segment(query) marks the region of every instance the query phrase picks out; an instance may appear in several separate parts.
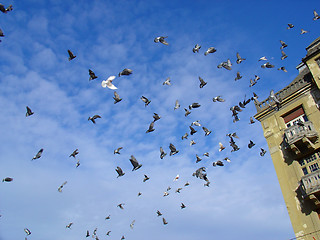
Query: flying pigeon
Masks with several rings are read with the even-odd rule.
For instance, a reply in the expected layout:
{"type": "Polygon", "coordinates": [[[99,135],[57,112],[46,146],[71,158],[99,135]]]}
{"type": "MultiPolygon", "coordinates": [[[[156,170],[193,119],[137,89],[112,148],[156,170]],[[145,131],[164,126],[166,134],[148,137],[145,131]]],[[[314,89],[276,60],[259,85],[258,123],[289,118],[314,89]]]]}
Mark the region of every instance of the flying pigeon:
{"type": "Polygon", "coordinates": [[[309,32],[309,31],[303,29],[302,28],[300,33],[301,35],[309,32]]]}
{"type": "Polygon", "coordinates": [[[160,119],[162,117],[156,113],[154,113],[153,118],[154,118],[154,122],[160,119]]]}
{"type": "Polygon", "coordinates": [[[209,157],[209,152],[206,152],[202,155],[208,157],[209,157]]]}
{"type": "Polygon", "coordinates": [[[169,146],[170,150],[170,154],[169,155],[171,156],[176,154],[180,151],[178,150],[177,150],[175,146],[174,146],[171,142],[169,146]]]}
{"type": "Polygon", "coordinates": [[[108,236],[110,236],[111,231],[110,230],[105,234],[108,236]]]}
{"type": "Polygon", "coordinates": [[[221,142],[219,142],[219,152],[225,149],[225,148],[221,142]]]}
{"type": "Polygon", "coordinates": [[[136,220],[133,220],[130,225],[130,228],[133,229],[135,221],[136,220]]]}
{"type": "Polygon", "coordinates": [[[242,59],[238,52],[237,51],[236,57],[237,57],[236,63],[239,64],[243,61],[247,59],[243,58],[242,59]]]}
{"type": "Polygon", "coordinates": [[[202,160],[196,153],[196,163],[200,162],[202,160]]]}
{"type": "Polygon", "coordinates": [[[262,57],[257,61],[267,61],[267,59],[264,55],[263,57],[262,57]]]}
{"type": "Polygon", "coordinates": [[[124,240],[125,238],[123,235],[120,240],[124,240]]]}
{"type": "Polygon", "coordinates": [[[180,106],[179,102],[180,101],[176,100],[174,110],[178,109],[180,106]]]}
{"type": "Polygon", "coordinates": [[[160,159],[163,159],[167,154],[167,152],[166,154],[161,146],[160,149],[160,159]]]}
{"type": "MultiPolygon", "coordinates": [[[[0,30],[0,37],[4,37],[5,36],[1,28],[0,30]]],[[[1,43],[1,39],[0,41],[1,43]]]]}
{"type": "Polygon", "coordinates": [[[119,77],[124,75],[128,75],[132,74],[133,70],[126,68],[124,69],[120,72],[119,73],[118,75],[119,77]]]}
{"type": "Polygon", "coordinates": [[[107,80],[103,80],[101,83],[101,86],[104,88],[109,87],[107,88],[114,90],[118,88],[112,84],[112,82],[115,78],[117,76],[109,76],[107,80]]]}
{"type": "Polygon", "coordinates": [[[314,10],[313,12],[314,16],[313,20],[317,20],[320,19],[320,17],[316,11],[314,10]]]}
{"type": "Polygon", "coordinates": [[[193,53],[199,52],[199,51],[201,47],[199,44],[198,45],[197,43],[193,49],[193,53]]]}
{"type": "Polygon", "coordinates": [[[137,170],[143,165],[141,164],[139,164],[135,157],[132,155],[131,156],[130,161],[133,166],[133,167],[132,171],[137,170]]]}
{"type": "Polygon", "coordinates": [[[2,182],[9,182],[13,181],[13,178],[9,177],[7,177],[3,179],[2,182]]]}
{"type": "Polygon", "coordinates": [[[234,152],[239,150],[240,149],[236,144],[232,137],[230,139],[230,145],[232,148],[231,152],[234,152]]]}
{"type": "Polygon", "coordinates": [[[287,58],[287,56],[283,50],[281,51],[282,57],[281,55],[281,60],[285,60],[283,59],[287,58]]]}
{"type": "Polygon", "coordinates": [[[77,169],[80,165],[80,161],[78,160],[77,160],[76,167],[77,169]]]}
{"type": "Polygon", "coordinates": [[[34,114],[34,112],[32,112],[32,111],[27,105],[26,107],[26,111],[27,109],[26,116],[26,117],[30,116],[34,114]]]}
{"type": "Polygon", "coordinates": [[[154,127],[154,121],[152,121],[149,126],[148,131],[147,129],[146,133],[153,132],[155,130],[154,127]]]}
{"type": "Polygon", "coordinates": [[[177,189],[176,190],[175,192],[177,193],[181,193],[179,192],[183,189],[181,187],[177,189]]]}
{"type": "Polygon", "coordinates": [[[225,101],[221,96],[217,96],[212,99],[214,103],[215,102],[225,102],[225,101]]]}
{"type": "Polygon", "coordinates": [[[143,183],[144,182],[145,182],[150,179],[147,175],[144,175],[143,183]]]}
{"type": "Polygon", "coordinates": [[[185,186],[189,186],[190,184],[191,183],[187,182],[183,185],[185,186]]]}
{"type": "Polygon", "coordinates": [[[164,225],[168,224],[168,223],[165,218],[162,218],[163,222],[164,225]]]}
{"type": "Polygon", "coordinates": [[[165,190],[163,197],[168,196],[170,194],[166,191],[165,190]]]}
{"type": "Polygon", "coordinates": [[[198,103],[191,103],[193,104],[189,105],[189,110],[191,110],[193,108],[199,108],[201,105],[198,103]]]}
{"type": "Polygon", "coordinates": [[[141,100],[145,103],[145,107],[149,105],[151,101],[147,98],[143,96],[142,95],[141,100]]]}
{"type": "Polygon", "coordinates": [[[255,122],[253,119],[253,117],[250,117],[250,123],[248,124],[254,124],[255,122]]]}
{"type": "Polygon", "coordinates": [[[181,209],[183,209],[187,206],[185,206],[184,203],[181,203],[181,209]]]}
{"type": "Polygon", "coordinates": [[[209,131],[206,127],[202,127],[203,131],[204,129],[205,135],[206,136],[207,136],[213,131],[209,131]]]}
{"type": "Polygon", "coordinates": [[[138,194],[138,197],[142,195],[142,193],[140,191],[138,194]]]}
{"type": "Polygon", "coordinates": [[[114,150],[114,154],[120,154],[120,150],[124,148],[122,147],[120,147],[114,150]]]}
{"type": "Polygon", "coordinates": [[[159,36],[160,37],[156,37],[154,40],[155,43],[158,43],[159,42],[165,45],[169,45],[169,44],[165,39],[169,36],[163,37],[165,36],[159,36]]]}
{"type": "Polygon", "coordinates": [[[190,114],[192,113],[188,110],[189,109],[184,108],[185,112],[185,117],[186,117],[190,114]]]}
{"type": "Polygon", "coordinates": [[[0,4],[0,11],[4,13],[7,13],[8,11],[12,11],[13,9],[12,5],[9,5],[6,9],[3,4],[0,4]]]}
{"type": "Polygon", "coordinates": [[[73,224],[71,221],[67,226],[66,224],[66,228],[69,228],[70,229],[73,224]]]}
{"type": "Polygon", "coordinates": [[[196,133],[197,131],[191,126],[189,126],[190,130],[190,135],[192,135],[196,133]]]}
{"type": "Polygon", "coordinates": [[[214,47],[209,47],[205,53],[203,54],[206,56],[211,53],[213,53],[217,51],[214,47]]]}
{"type": "Polygon", "coordinates": [[[248,148],[251,149],[255,144],[251,139],[248,145],[248,148]]]}
{"type": "Polygon", "coordinates": [[[115,169],[118,174],[117,178],[122,176],[125,175],[125,174],[122,169],[121,169],[118,165],[116,169],[115,169]]]}
{"type": "Polygon", "coordinates": [[[266,63],[262,65],[261,64],[261,68],[273,68],[276,67],[268,62],[266,63]]]}
{"type": "Polygon", "coordinates": [[[281,47],[279,48],[281,49],[285,49],[283,48],[287,47],[287,45],[284,41],[280,40],[281,47]]]}
{"type": "Polygon", "coordinates": [[[181,137],[182,139],[183,140],[188,138],[188,133],[186,133],[181,137]]]}
{"type": "Polygon", "coordinates": [[[94,72],[90,69],[89,70],[89,81],[92,80],[96,79],[97,77],[94,72]]]}
{"type": "Polygon", "coordinates": [[[121,101],[122,99],[122,97],[121,99],[119,95],[115,90],[114,94],[114,98],[113,96],[114,101],[114,105],[115,104],[121,101]]]}
{"type": "Polygon", "coordinates": [[[98,118],[102,118],[100,117],[102,116],[96,115],[93,116],[88,118],[88,122],[90,120],[95,124],[96,124],[95,120],[98,118]]]}
{"type": "Polygon", "coordinates": [[[237,75],[235,79],[235,81],[239,80],[243,77],[240,75],[240,72],[238,70],[237,75]]]}
{"type": "Polygon", "coordinates": [[[121,203],[116,206],[120,208],[120,209],[124,209],[123,205],[126,205],[123,203],[121,203]]]}
{"type": "Polygon", "coordinates": [[[213,162],[213,166],[224,166],[224,163],[222,161],[218,160],[219,161],[213,162]]]}
{"type": "Polygon", "coordinates": [[[218,68],[222,68],[222,67],[228,70],[232,70],[231,66],[232,68],[232,64],[229,58],[227,61],[221,63],[216,67],[218,68]]]}
{"type": "Polygon", "coordinates": [[[279,70],[283,70],[281,71],[287,72],[286,68],[283,66],[279,68],[277,69],[279,70]]]}
{"type": "Polygon", "coordinates": [[[90,235],[88,230],[87,229],[86,237],[89,237],[90,235]]]}
{"type": "MultiPolygon", "coordinates": [[[[179,178],[179,174],[177,174],[173,181],[177,181],[179,178]]],[[[169,189],[168,187],[167,191],[168,191],[172,188],[169,189]]]]}
{"type": "Polygon", "coordinates": [[[199,76],[199,79],[200,83],[199,87],[202,88],[208,83],[206,82],[199,76]]]}
{"type": "Polygon", "coordinates": [[[289,23],[287,29],[291,29],[295,26],[293,24],[289,23]]]}
{"type": "Polygon", "coordinates": [[[171,85],[171,81],[169,77],[163,82],[163,85],[171,85]]]}
{"type": "Polygon", "coordinates": [[[195,126],[199,126],[200,128],[201,124],[200,125],[199,120],[197,120],[193,122],[192,121],[191,126],[194,125],[195,126]]]}
{"type": "Polygon", "coordinates": [[[67,184],[67,181],[66,181],[62,184],[61,185],[58,189],[59,192],[62,192],[62,188],[67,184]]]}
{"type": "Polygon", "coordinates": [[[69,49],[68,51],[69,57],[69,61],[70,61],[76,57],[69,49]]]}
{"type": "Polygon", "coordinates": [[[32,234],[31,233],[31,232],[28,228],[24,228],[25,233],[28,235],[32,234]]]}
{"type": "Polygon", "coordinates": [[[210,181],[206,181],[208,182],[203,185],[209,187],[210,183],[210,181]]]}
{"type": "Polygon", "coordinates": [[[192,174],[192,176],[196,176],[198,178],[205,180],[207,182],[209,181],[205,172],[206,172],[206,171],[205,167],[202,167],[198,169],[192,174]]]}
{"type": "Polygon", "coordinates": [[[222,160],[228,161],[226,162],[231,162],[231,160],[227,157],[226,157],[222,160]]]}
{"type": "Polygon", "coordinates": [[[109,220],[110,219],[110,215],[108,215],[105,219],[105,220],[109,220]]]}
{"type": "Polygon", "coordinates": [[[38,152],[32,159],[32,160],[39,159],[42,155],[43,151],[42,147],[38,152]]]}
{"type": "Polygon", "coordinates": [[[156,212],[158,217],[162,215],[162,214],[158,209],[157,212],[156,212]]]}
{"type": "Polygon", "coordinates": [[[260,156],[264,156],[266,152],[266,149],[265,151],[262,147],[261,149],[260,156]]]}
{"type": "Polygon", "coordinates": [[[71,156],[75,158],[78,153],[79,153],[78,149],[75,149],[72,154],[69,155],[70,158],[71,156]]]}

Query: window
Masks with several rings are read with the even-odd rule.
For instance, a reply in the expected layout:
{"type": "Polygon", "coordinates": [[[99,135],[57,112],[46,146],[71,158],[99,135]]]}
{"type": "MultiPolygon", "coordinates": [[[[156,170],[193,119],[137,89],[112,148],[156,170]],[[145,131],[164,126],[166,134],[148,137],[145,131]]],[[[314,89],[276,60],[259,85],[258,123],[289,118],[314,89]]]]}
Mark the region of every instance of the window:
{"type": "Polygon", "coordinates": [[[288,113],[281,117],[283,118],[287,128],[291,127],[291,126],[295,125],[299,122],[307,122],[308,120],[307,116],[306,116],[302,106],[297,107],[299,108],[294,109],[288,113]]]}
{"type": "Polygon", "coordinates": [[[311,165],[310,164],[309,168],[311,172],[313,172],[319,169],[318,163],[316,163],[311,165]]]}
{"type": "Polygon", "coordinates": [[[308,174],[307,168],[303,167],[305,168],[302,168],[302,170],[305,176],[306,175],[308,174]]]}
{"type": "Polygon", "coordinates": [[[320,166],[320,151],[317,152],[302,159],[298,161],[301,167],[303,174],[306,175],[311,173],[320,169],[319,164],[320,166]]]}

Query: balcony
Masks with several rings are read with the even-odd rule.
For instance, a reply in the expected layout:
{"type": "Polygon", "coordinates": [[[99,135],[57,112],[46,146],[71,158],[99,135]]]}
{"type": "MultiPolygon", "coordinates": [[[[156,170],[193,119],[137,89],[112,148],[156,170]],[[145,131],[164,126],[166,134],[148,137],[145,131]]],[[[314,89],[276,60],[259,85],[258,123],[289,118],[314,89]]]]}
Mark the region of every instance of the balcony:
{"type": "Polygon", "coordinates": [[[305,153],[309,152],[309,150],[314,150],[315,148],[314,143],[319,139],[318,134],[313,125],[311,121],[303,122],[303,126],[299,125],[294,125],[290,127],[285,129],[284,133],[284,137],[286,142],[288,145],[290,150],[291,150],[297,155],[302,155],[302,152],[305,153]]]}
{"type": "Polygon", "coordinates": [[[303,197],[305,198],[307,197],[312,200],[319,209],[320,205],[320,169],[318,170],[313,172],[309,174],[302,177],[301,179],[301,183],[300,187],[301,187],[303,193],[303,197]]]}

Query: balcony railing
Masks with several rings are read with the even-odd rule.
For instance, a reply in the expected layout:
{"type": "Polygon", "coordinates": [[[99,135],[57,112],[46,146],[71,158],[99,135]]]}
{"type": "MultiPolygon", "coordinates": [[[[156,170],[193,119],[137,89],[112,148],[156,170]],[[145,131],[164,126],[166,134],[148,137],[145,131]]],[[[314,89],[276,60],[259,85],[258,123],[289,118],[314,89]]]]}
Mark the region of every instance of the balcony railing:
{"type": "Polygon", "coordinates": [[[294,125],[290,127],[285,129],[284,133],[288,144],[293,144],[297,142],[303,138],[306,137],[312,142],[315,142],[318,138],[318,134],[316,130],[315,130],[312,122],[310,121],[308,121],[303,123],[303,126],[298,125],[294,125]]]}
{"type": "Polygon", "coordinates": [[[318,170],[313,172],[309,174],[302,177],[301,180],[302,184],[301,186],[305,195],[304,197],[308,196],[317,192],[320,192],[320,169],[318,170]]]}

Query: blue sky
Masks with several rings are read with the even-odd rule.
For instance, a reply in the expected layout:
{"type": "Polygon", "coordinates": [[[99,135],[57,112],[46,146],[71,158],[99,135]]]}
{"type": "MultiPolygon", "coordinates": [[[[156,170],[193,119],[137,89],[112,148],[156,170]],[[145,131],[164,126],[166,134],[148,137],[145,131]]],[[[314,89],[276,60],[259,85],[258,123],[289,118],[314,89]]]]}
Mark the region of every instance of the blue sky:
{"type": "Polygon", "coordinates": [[[0,178],[13,177],[13,182],[0,184],[0,240],[23,239],[26,235],[23,229],[27,228],[32,232],[28,239],[66,239],[70,240],[85,239],[86,231],[92,232],[97,227],[97,236],[101,239],[157,239],[287,239],[295,237],[269,153],[262,158],[259,154],[261,147],[268,150],[259,121],[250,126],[249,118],[257,112],[252,102],[239,114],[240,121],[233,124],[230,107],[257,93],[260,101],[267,98],[271,89],[278,91],[291,82],[299,72],[295,68],[306,54],[305,48],[318,36],[320,20],[313,21],[313,9],[320,13],[319,2],[311,0],[306,5],[298,1],[182,1],[41,1],[3,1],[4,6],[13,5],[13,11],[1,15],[1,28],[5,35],[1,40],[0,81],[1,167],[0,178]],[[101,87],[101,82],[112,75],[116,75],[125,68],[133,69],[132,75],[117,77],[113,82],[123,101],[113,104],[113,90],[101,87]],[[195,119],[213,132],[206,137],[201,127],[195,127],[198,132],[186,140],[180,140],[195,119]],[[206,167],[211,187],[203,187],[205,182],[191,175],[198,167],[206,167]],[[237,132],[239,151],[231,152],[226,133],[237,132]],[[258,59],[265,55],[276,68],[263,70],[258,59]],[[146,134],[154,112],[162,117],[155,124],[155,131],[146,134]],[[143,166],[133,173],[129,159],[133,154],[143,166]],[[190,116],[184,117],[184,109],[194,102],[201,104],[200,108],[191,110],[190,116]],[[232,160],[223,167],[213,167],[211,163],[227,157],[232,160]],[[218,69],[217,65],[230,58],[233,70],[218,69]],[[289,45],[284,50],[289,58],[281,60],[280,39],[289,45]],[[168,46],[153,41],[156,36],[167,36],[168,46]],[[76,160],[68,156],[77,148],[80,166],[76,169],[76,160]],[[180,152],[169,157],[169,143],[174,144],[180,152]],[[99,78],[89,82],[88,69],[93,70],[99,78]],[[251,88],[249,80],[256,75],[260,76],[258,83],[251,88]],[[161,210],[168,224],[163,226],[161,217],[157,217],[156,210],[161,210]],[[236,52],[247,59],[240,64],[236,64],[236,52]],[[118,178],[115,169],[119,165],[125,173],[123,177],[118,178]],[[206,57],[203,53],[211,46],[218,50],[206,57]],[[145,108],[140,96],[148,97],[152,102],[145,108]],[[41,158],[30,161],[41,148],[45,149],[41,158]],[[34,111],[34,115],[25,118],[26,105],[34,111]],[[94,124],[87,118],[96,114],[102,116],[94,124]],[[220,103],[211,101],[219,94],[227,101],[220,103]],[[199,75],[209,84],[199,89],[199,75]],[[202,46],[199,53],[193,53],[192,49],[196,43],[202,46]],[[160,146],[168,153],[164,159],[160,159],[160,146]],[[68,62],[68,48],[77,56],[68,62]],[[122,146],[121,155],[114,155],[112,150],[122,146]],[[68,181],[61,193],[56,190],[64,181],[68,181]],[[162,197],[168,186],[172,187],[169,196],[162,197]],[[172,86],[161,85],[169,76],[172,86]],[[244,77],[234,82],[237,70],[244,77]],[[250,139],[257,144],[251,149],[247,148],[250,139]],[[174,110],[175,100],[180,102],[181,108],[174,110]],[[219,142],[227,148],[219,153],[219,142]],[[202,157],[202,161],[196,164],[196,154],[202,157]],[[287,73],[276,70],[285,65],[287,73]],[[117,207],[120,202],[125,204],[123,211],[117,207]],[[300,35],[301,28],[308,30],[307,34],[300,35]],[[296,26],[287,31],[288,22],[296,26]],[[151,179],[143,183],[144,174],[151,179]],[[71,230],[64,227],[72,221],[71,230]],[[178,173],[180,177],[178,181],[172,181],[178,173]],[[135,223],[133,230],[129,225],[134,219],[135,223]],[[185,209],[179,208],[182,202],[186,205],[185,209]],[[211,157],[201,156],[208,151],[211,157]],[[197,143],[190,147],[190,140],[197,143]],[[181,186],[181,193],[174,193],[181,186]],[[110,214],[110,220],[104,220],[110,214]],[[183,186],[188,181],[190,186],[183,186]],[[110,230],[110,236],[105,235],[110,230]]]}

